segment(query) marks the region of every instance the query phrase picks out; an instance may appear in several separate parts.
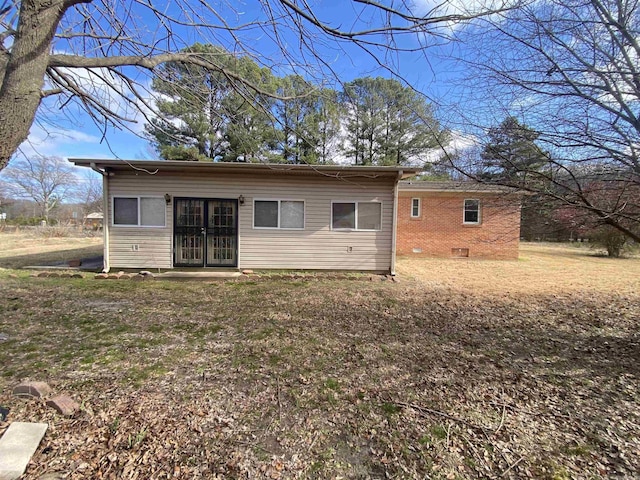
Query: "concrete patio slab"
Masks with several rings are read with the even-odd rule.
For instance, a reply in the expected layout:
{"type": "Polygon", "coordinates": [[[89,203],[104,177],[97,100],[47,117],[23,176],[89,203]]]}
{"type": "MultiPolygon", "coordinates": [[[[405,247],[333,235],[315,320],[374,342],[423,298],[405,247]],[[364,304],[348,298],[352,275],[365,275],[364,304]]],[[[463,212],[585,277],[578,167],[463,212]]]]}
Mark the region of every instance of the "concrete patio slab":
{"type": "Polygon", "coordinates": [[[233,272],[207,271],[194,272],[174,271],[169,271],[154,275],[156,279],[199,279],[203,280],[210,279],[226,279],[239,277],[241,273],[237,271],[233,272]]]}
{"type": "Polygon", "coordinates": [[[29,461],[40,443],[48,427],[48,424],[40,423],[13,422],[8,428],[0,440],[0,480],[14,480],[19,478],[25,471],[29,461]]]}

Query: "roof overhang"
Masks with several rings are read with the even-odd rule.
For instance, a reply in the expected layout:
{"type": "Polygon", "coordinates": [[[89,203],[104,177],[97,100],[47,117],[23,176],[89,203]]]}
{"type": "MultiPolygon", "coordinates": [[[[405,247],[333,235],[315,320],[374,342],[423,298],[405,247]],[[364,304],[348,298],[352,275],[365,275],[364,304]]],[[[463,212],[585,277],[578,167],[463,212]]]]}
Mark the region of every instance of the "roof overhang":
{"type": "Polygon", "coordinates": [[[468,181],[464,182],[448,181],[436,181],[432,182],[428,181],[404,181],[399,183],[398,187],[400,192],[422,192],[445,193],[464,193],[487,194],[513,194],[517,193],[522,194],[523,192],[511,187],[499,185],[494,185],[468,181]]]}
{"type": "Polygon", "coordinates": [[[377,166],[327,165],[252,163],[220,162],[199,162],[152,160],[134,160],[69,158],[68,160],[77,166],[97,169],[106,173],[129,172],[163,173],[190,174],[214,174],[221,173],[246,174],[255,173],[273,175],[323,176],[338,178],[391,178],[400,179],[409,178],[419,173],[422,169],[413,167],[377,166]]]}

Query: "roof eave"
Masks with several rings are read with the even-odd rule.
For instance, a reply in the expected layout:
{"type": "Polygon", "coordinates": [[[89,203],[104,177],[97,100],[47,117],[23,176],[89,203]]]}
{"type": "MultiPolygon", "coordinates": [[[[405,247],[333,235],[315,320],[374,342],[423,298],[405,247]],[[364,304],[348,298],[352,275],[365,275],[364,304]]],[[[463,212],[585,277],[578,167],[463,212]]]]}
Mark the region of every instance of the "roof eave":
{"type": "Polygon", "coordinates": [[[276,164],[223,162],[215,163],[154,160],[117,160],[111,159],[105,160],[85,158],[69,158],[68,160],[77,166],[115,170],[128,170],[161,171],[201,172],[205,171],[212,172],[271,172],[275,174],[311,174],[343,176],[362,176],[374,174],[380,176],[389,176],[401,179],[413,177],[421,169],[413,167],[388,167],[341,165],[276,164]]]}
{"type": "Polygon", "coordinates": [[[468,182],[434,182],[432,183],[423,181],[414,183],[410,182],[401,182],[399,185],[400,192],[420,192],[443,193],[467,193],[490,194],[513,194],[521,191],[513,187],[494,185],[485,185],[480,183],[468,182]]]}

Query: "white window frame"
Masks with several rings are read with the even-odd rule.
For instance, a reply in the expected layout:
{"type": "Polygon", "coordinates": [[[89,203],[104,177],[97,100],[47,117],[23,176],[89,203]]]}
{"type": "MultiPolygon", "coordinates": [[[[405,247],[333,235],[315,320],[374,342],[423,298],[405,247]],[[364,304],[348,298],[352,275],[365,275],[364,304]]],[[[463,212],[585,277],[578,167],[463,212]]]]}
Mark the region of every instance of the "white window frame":
{"type": "Polygon", "coordinates": [[[253,229],[262,230],[305,230],[306,222],[306,201],[301,199],[283,198],[273,199],[275,198],[253,198],[253,229]],[[263,227],[255,225],[255,203],[260,201],[267,202],[278,202],[278,227],[263,227]],[[281,227],[281,202],[301,202],[303,205],[303,220],[302,227],[281,227]]]}
{"type": "Polygon", "coordinates": [[[481,210],[481,203],[480,199],[476,198],[465,198],[463,201],[463,224],[468,225],[477,225],[481,224],[482,219],[481,210]],[[467,201],[473,201],[477,202],[478,208],[477,213],[478,211],[478,220],[475,222],[470,222],[466,221],[466,210],[467,212],[466,205],[467,201]]]}
{"type": "Polygon", "coordinates": [[[421,214],[421,198],[419,197],[414,197],[412,198],[411,199],[411,208],[410,217],[413,218],[420,218],[421,214]],[[417,215],[414,215],[414,201],[418,201],[417,206],[418,211],[417,215]]]}
{"type": "Polygon", "coordinates": [[[116,227],[156,228],[166,228],[166,205],[165,205],[163,220],[164,218],[164,225],[143,225],[140,223],[141,219],[141,198],[150,199],[161,199],[166,204],[165,200],[164,196],[146,195],[113,195],[111,198],[111,226],[116,227]],[[118,198],[137,199],[137,214],[138,224],[115,224],[115,200],[118,198]]]}
{"type": "Polygon", "coordinates": [[[330,230],[335,231],[369,231],[371,232],[382,231],[383,207],[383,201],[365,201],[343,200],[332,200],[330,210],[330,230]],[[380,229],[364,229],[358,228],[358,203],[375,203],[380,204],[380,229]],[[333,228],[333,203],[348,203],[355,204],[355,228],[333,228]]]}

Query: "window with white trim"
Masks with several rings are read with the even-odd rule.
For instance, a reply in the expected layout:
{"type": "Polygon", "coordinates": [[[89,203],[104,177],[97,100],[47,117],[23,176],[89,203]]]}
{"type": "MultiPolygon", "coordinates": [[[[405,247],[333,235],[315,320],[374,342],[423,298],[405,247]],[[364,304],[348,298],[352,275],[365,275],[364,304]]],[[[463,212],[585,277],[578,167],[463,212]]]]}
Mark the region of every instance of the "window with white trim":
{"type": "Polygon", "coordinates": [[[304,229],[304,201],[292,200],[254,200],[254,228],[291,229],[304,229]]]}
{"type": "Polygon", "coordinates": [[[120,226],[166,227],[166,201],[161,197],[113,197],[113,226],[120,226]]]}
{"type": "Polygon", "coordinates": [[[463,224],[480,224],[480,201],[477,199],[465,199],[464,203],[463,224]]]}
{"type": "Polygon", "coordinates": [[[331,221],[331,228],[334,230],[358,230],[377,231],[381,230],[381,220],[382,204],[379,202],[332,202],[331,221]]]}
{"type": "Polygon", "coordinates": [[[421,199],[419,198],[412,198],[411,203],[411,216],[412,218],[416,218],[420,217],[421,209],[421,199]]]}

